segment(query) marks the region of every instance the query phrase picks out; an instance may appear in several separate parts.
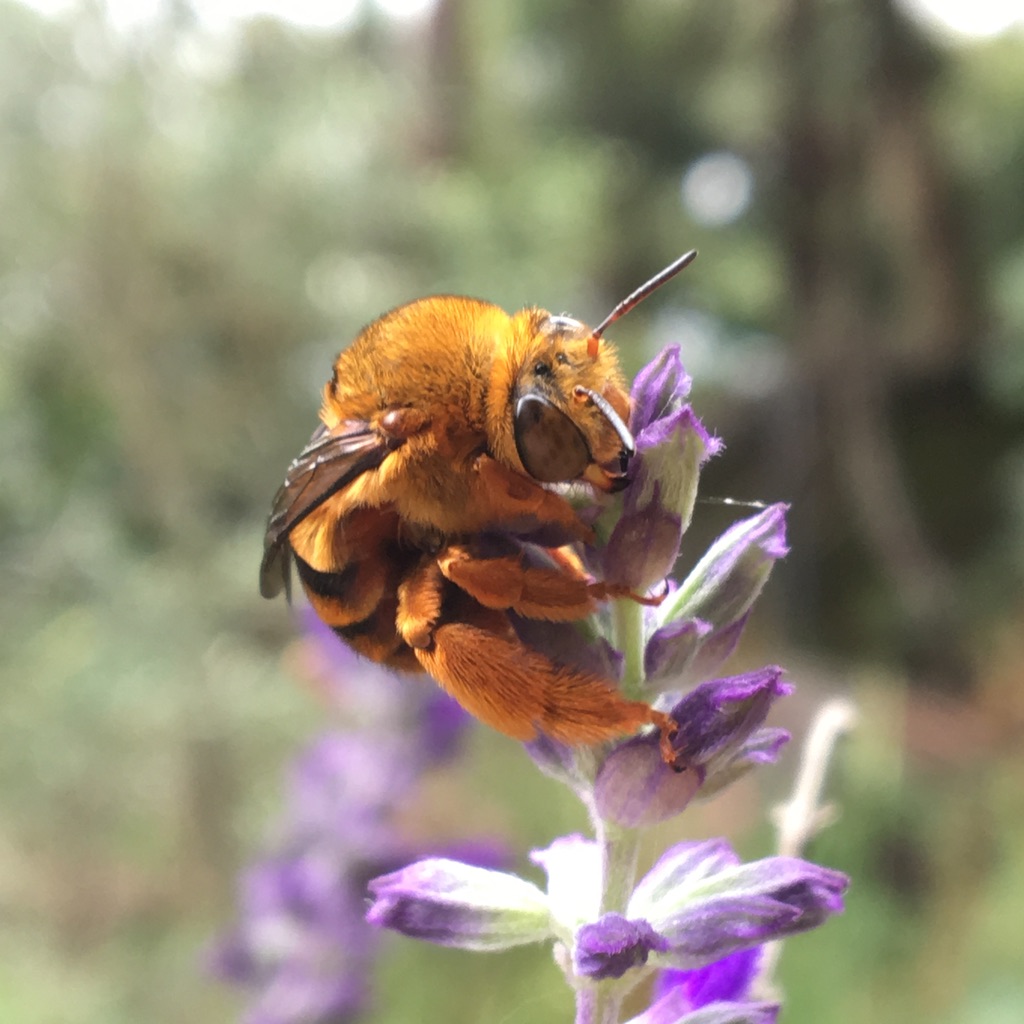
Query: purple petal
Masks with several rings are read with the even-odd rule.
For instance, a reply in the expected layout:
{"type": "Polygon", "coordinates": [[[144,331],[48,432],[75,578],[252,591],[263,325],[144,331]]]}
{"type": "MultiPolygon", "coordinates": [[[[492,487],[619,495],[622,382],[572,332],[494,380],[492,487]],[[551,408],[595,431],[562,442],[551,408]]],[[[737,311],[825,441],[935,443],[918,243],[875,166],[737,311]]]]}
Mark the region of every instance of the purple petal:
{"type": "Polygon", "coordinates": [[[630,428],[635,436],[657,419],[667,416],[681,406],[689,394],[691,382],[682,365],[679,345],[665,347],[653,361],[641,369],[635,378],[631,392],[631,407],[630,428]]]}
{"type": "Polygon", "coordinates": [[[697,491],[700,467],[718,447],[689,407],[685,406],[664,419],[655,421],[637,439],[637,453],[630,466],[630,482],[623,495],[622,513],[614,528],[606,549],[593,553],[600,560],[603,579],[641,590],[649,588],[663,579],[673,567],[682,534],[689,524],[697,491]]]}
{"type": "Polygon", "coordinates": [[[663,952],[668,948],[666,942],[644,920],[630,920],[617,913],[608,913],[592,924],[583,925],[577,932],[574,953],[576,974],[598,980],[622,977],[628,970],[645,964],[651,951],[663,952]]]}
{"type": "Polygon", "coordinates": [[[722,442],[710,434],[691,407],[684,405],[676,409],[669,415],[653,421],[636,435],[635,440],[638,458],[649,457],[666,449],[671,453],[678,453],[692,437],[699,442],[697,465],[702,464],[722,449],[722,442]]]}
{"type": "Polygon", "coordinates": [[[663,507],[660,500],[661,486],[657,480],[653,485],[651,503],[641,512],[627,510],[615,525],[603,552],[604,577],[608,580],[641,592],[664,577],[671,569],[678,554],[683,528],[681,517],[663,507]]]}
{"type": "Polygon", "coordinates": [[[789,735],[783,732],[761,730],[761,725],[775,699],[791,692],[792,688],[781,680],[781,669],[770,667],[759,671],[700,684],[671,711],[680,728],[672,744],[680,752],[687,770],[677,773],[663,761],[658,734],[643,734],[621,742],[605,757],[596,777],[594,788],[595,805],[601,816],[623,827],[650,826],[680,813],[695,796],[713,793],[757,764],[772,761],[789,735]]]}
{"type": "Polygon", "coordinates": [[[757,730],[732,753],[726,758],[715,759],[712,773],[707,775],[697,797],[702,800],[714,795],[758,765],[773,763],[777,760],[782,748],[791,738],[789,732],[779,728],[765,727],[757,730]]]}
{"type": "Polygon", "coordinates": [[[780,1008],[779,1004],[762,1002],[717,1002],[695,1010],[689,1010],[684,993],[671,990],[640,1015],[630,1020],[627,1024],[776,1024],[780,1008]]]}
{"type": "Polygon", "coordinates": [[[652,634],[645,648],[644,658],[645,674],[648,680],[659,678],[683,676],[702,647],[702,643],[712,630],[712,625],[699,619],[677,619],[662,626],[652,634]]]}
{"type": "Polygon", "coordinates": [[[781,900],[764,895],[737,896],[731,893],[702,900],[696,900],[687,911],[658,922],[662,933],[669,941],[671,949],[663,962],[681,967],[696,967],[708,963],[736,950],[789,934],[800,917],[800,911],[781,900]]]}
{"type": "Polygon", "coordinates": [[[745,674],[707,682],[698,686],[673,708],[672,715],[680,726],[673,745],[691,764],[707,767],[714,758],[726,756],[739,747],[755,729],[762,725],[774,700],[792,692],[792,687],[782,680],[782,669],[773,666],[745,674]]]}
{"type": "Polygon", "coordinates": [[[660,907],[668,900],[692,888],[704,880],[739,865],[739,858],[725,839],[713,839],[678,843],[666,850],[636,886],[629,902],[629,915],[636,917],[645,917],[643,908],[660,907]]]}
{"type": "Polygon", "coordinates": [[[689,675],[694,678],[708,678],[734,653],[749,617],[749,611],[723,628],[716,629],[702,641],[690,666],[689,675]]]}
{"type": "Polygon", "coordinates": [[[672,989],[679,988],[685,992],[689,1007],[694,1009],[716,1002],[735,1002],[747,999],[752,985],[757,976],[764,948],[756,946],[740,950],[695,970],[665,970],[659,976],[655,990],[656,997],[660,997],[672,989]]]}
{"type": "Polygon", "coordinates": [[[842,873],[815,865],[797,858],[773,857],[746,865],[751,883],[765,886],[775,899],[784,902],[798,911],[798,916],[785,934],[794,934],[816,927],[831,915],[844,911],[844,896],[849,884],[849,878],[842,873]]]}
{"type": "Polygon", "coordinates": [[[601,818],[625,828],[649,827],[679,814],[698,793],[704,777],[703,771],[695,767],[678,773],[666,765],[661,755],[656,737],[641,736],[622,742],[606,757],[599,770],[594,786],[595,806],[601,818]]]}
{"type": "Polygon", "coordinates": [[[710,622],[717,628],[724,628],[735,622],[747,613],[766,583],[775,561],[787,554],[785,534],[787,505],[776,503],[755,516],[736,523],[717,539],[672,596],[659,610],[662,623],[678,618],[700,618],[710,622]]]}

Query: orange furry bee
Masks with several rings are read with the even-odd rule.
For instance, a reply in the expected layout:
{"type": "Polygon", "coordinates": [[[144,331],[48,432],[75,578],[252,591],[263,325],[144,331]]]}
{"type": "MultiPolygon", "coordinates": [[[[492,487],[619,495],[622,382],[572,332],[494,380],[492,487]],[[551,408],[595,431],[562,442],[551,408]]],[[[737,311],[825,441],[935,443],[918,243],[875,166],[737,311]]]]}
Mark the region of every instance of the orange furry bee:
{"type": "Polygon", "coordinates": [[[588,578],[567,542],[592,540],[592,532],[552,485],[581,480],[605,492],[622,488],[635,445],[628,429],[629,398],[615,352],[602,337],[604,329],[689,263],[696,254],[687,253],[619,304],[597,329],[534,307],[510,315],[495,305],[461,296],[433,296],[401,306],[371,323],[337,359],[323,394],[319,428],[291,466],[275,498],[266,534],[259,584],[266,598],[288,589],[292,561],[316,614],[359,654],[398,670],[425,671],[477,718],[515,739],[530,740],[539,732],[568,745],[590,744],[656,725],[667,761],[676,761],[669,741],[677,725],[668,715],[622,695],[608,679],[553,660],[519,640],[509,615],[559,622],[582,619],[609,597],[651,600],[588,578]],[[539,557],[524,558],[527,546],[539,557]]]}

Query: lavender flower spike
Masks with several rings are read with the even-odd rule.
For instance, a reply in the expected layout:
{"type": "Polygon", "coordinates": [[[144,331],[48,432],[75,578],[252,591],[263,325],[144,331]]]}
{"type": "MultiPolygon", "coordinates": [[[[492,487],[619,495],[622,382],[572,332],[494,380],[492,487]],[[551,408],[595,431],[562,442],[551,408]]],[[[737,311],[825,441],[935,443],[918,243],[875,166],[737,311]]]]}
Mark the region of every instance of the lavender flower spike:
{"type": "Polygon", "coordinates": [[[546,939],[553,935],[547,899],[538,888],[512,874],[480,868],[443,858],[429,858],[412,864],[396,872],[373,879],[368,885],[375,899],[366,916],[370,923],[395,930],[414,938],[475,951],[495,951],[546,939]]]}
{"type": "Polygon", "coordinates": [[[709,872],[710,857],[700,862],[699,870],[692,870],[695,844],[683,844],[667,852],[635,889],[626,912],[631,920],[645,920],[669,944],[666,952],[652,952],[651,961],[659,966],[690,969],[711,963],[731,953],[813,928],[843,909],[843,895],[849,883],[845,875],[795,858],[771,857],[748,864],[734,864],[709,872]]]}
{"type": "Polygon", "coordinates": [[[669,677],[690,667],[704,675],[715,670],[733,648],[750,609],[766,583],[775,561],[788,553],[785,532],[785,518],[788,506],[780,503],[771,506],[757,515],[735,524],[719,537],[681,585],[653,614],[657,628],[647,644],[645,667],[650,681],[669,677]],[[699,646],[678,624],[692,621],[706,624],[708,635],[701,636],[699,646]],[[700,665],[690,665],[699,650],[709,656],[698,659],[700,665]]]}

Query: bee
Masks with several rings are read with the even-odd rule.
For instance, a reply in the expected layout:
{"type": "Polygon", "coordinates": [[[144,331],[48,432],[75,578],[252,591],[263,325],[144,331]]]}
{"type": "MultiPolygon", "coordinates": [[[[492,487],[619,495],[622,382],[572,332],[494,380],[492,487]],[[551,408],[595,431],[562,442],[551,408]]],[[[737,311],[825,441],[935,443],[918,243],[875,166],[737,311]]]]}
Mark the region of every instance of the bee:
{"type": "Polygon", "coordinates": [[[689,252],[624,299],[595,330],[574,319],[529,306],[511,315],[494,304],[462,296],[431,296],[400,306],[371,323],[338,357],[323,393],[319,427],[290,467],[272,505],[260,574],[261,594],[269,599],[289,589],[292,563],[314,612],[355,652],[393,669],[428,673],[474,717],[520,741],[544,735],[567,745],[592,744],[655,726],[666,762],[676,763],[670,740],[678,726],[669,715],[623,695],[602,675],[553,660],[519,639],[511,617],[567,623],[584,618],[611,597],[657,602],[588,576],[570,543],[593,541],[593,533],[554,485],[578,481],[607,493],[623,488],[635,446],[627,424],[631,404],[615,351],[602,335],[607,327],[689,263],[697,253],[689,252]]]}

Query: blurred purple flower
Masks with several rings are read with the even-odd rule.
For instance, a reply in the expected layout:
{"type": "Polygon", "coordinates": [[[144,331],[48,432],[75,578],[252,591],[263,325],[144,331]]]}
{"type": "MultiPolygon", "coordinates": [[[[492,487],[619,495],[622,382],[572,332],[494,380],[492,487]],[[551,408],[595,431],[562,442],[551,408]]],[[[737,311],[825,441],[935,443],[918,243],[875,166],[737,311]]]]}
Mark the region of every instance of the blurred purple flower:
{"type": "Polygon", "coordinates": [[[364,1008],[368,994],[368,977],[377,949],[361,920],[361,894],[346,877],[347,867],[331,848],[311,845],[293,849],[251,867],[242,875],[240,897],[242,916],[234,930],[221,940],[211,955],[211,968],[223,980],[239,984],[254,994],[244,1020],[248,1024],[339,1024],[352,1019],[364,1008]]]}
{"type": "MultiPolygon", "coordinates": [[[[426,851],[406,840],[395,825],[397,810],[406,805],[424,772],[453,758],[470,719],[448,696],[416,679],[406,681],[352,655],[325,626],[311,619],[308,637],[316,678],[328,682],[330,699],[371,721],[371,727],[357,733],[334,732],[318,738],[297,758],[291,770],[286,813],[277,850],[248,869],[240,879],[237,923],[213,948],[209,963],[215,975],[250,990],[253,999],[245,1019],[248,1024],[342,1024],[364,1011],[380,935],[364,921],[366,881],[426,851]]],[[[464,859],[497,866],[508,858],[494,843],[463,844],[458,854],[464,859]]]]}

